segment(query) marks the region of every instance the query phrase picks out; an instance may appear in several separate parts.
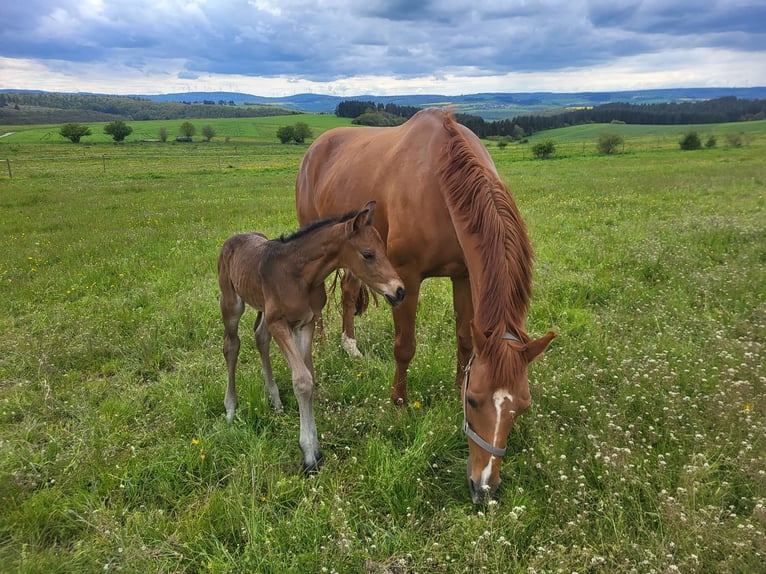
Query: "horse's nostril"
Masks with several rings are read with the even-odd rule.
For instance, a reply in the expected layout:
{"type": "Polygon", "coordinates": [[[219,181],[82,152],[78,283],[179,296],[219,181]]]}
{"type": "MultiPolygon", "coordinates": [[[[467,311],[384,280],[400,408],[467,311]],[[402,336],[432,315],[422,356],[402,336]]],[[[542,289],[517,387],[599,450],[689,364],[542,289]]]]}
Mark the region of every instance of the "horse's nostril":
{"type": "Polygon", "coordinates": [[[398,287],[396,291],[396,295],[397,299],[401,300],[403,299],[405,295],[405,291],[403,287],[398,287]]]}

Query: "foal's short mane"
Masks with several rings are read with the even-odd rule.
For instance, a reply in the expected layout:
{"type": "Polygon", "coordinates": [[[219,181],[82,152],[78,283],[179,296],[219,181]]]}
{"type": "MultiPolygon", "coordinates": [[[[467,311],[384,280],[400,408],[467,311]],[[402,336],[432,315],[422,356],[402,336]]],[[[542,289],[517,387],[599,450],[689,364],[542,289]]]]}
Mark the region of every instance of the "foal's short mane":
{"type": "Polygon", "coordinates": [[[342,222],[347,221],[355,217],[360,211],[350,211],[341,216],[331,217],[314,221],[294,232],[288,235],[283,234],[275,240],[283,243],[287,243],[301,238],[319,229],[342,222]]]}
{"type": "Polygon", "coordinates": [[[523,341],[529,341],[523,326],[531,295],[532,268],[533,252],[524,222],[508,189],[495,173],[481,162],[462,134],[452,113],[445,113],[443,124],[449,139],[440,172],[447,201],[467,232],[479,236],[479,247],[484,263],[484,293],[479,297],[474,297],[475,309],[474,321],[483,332],[492,331],[495,339],[500,339],[504,330],[511,330],[523,341]]]}

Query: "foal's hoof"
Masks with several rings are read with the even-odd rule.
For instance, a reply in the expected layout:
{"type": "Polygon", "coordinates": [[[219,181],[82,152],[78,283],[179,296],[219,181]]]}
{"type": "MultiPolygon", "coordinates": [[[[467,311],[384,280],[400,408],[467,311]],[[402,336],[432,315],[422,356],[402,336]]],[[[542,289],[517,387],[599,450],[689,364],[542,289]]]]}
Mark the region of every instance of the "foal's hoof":
{"type": "Polygon", "coordinates": [[[310,464],[304,461],[303,466],[303,474],[306,476],[312,476],[318,473],[323,461],[323,455],[319,452],[314,463],[310,464]]]}

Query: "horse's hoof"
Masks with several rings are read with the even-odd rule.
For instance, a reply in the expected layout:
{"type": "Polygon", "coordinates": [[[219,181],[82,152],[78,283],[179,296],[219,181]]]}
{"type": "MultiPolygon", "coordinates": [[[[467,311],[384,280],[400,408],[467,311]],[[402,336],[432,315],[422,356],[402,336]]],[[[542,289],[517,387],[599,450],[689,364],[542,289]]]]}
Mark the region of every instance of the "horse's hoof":
{"type": "Polygon", "coordinates": [[[355,339],[349,337],[343,332],[341,339],[342,343],[342,347],[350,357],[355,358],[362,358],[363,356],[358,349],[357,344],[355,339]]]}
{"type": "Polygon", "coordinates": [[[318,473],[323,461],[323,455],[319,452],[313,464],[307,464],[304,460],[303,467],[303,474],[306,476],[312,476],[318,473]]]}

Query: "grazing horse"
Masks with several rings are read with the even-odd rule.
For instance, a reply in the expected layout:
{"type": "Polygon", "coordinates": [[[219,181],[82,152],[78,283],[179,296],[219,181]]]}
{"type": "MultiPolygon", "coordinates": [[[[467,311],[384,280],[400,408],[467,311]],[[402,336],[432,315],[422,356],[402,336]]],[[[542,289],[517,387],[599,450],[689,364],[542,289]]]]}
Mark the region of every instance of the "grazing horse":
{"type": "Polygon", "coordinates": [[[233,419],[237,405],[235,373],[239,349],[238,325],[246,304],[258,310],[254,328],[256,342],[261,360],[266,389],[275,410],[282,411],[282,405],[272,372],[269,351],[271,337],[275,339],[291,370],[293,388],[298,401],[300,417],[300,445],[304,458],[304,470],[314,471],[322,459],[313,412],[314,371],[311,353],[315,319],[326,303],[325,278],[341,266],[348,269],[386,299],[394,307],[404,299],[404,286],[386,256],[385,247],[377,230],[371,224],[376,202],[370,201],[362,210],[314,222],[289,236],[270,241],[260,233],[239,234],[227,239],[223,245],[218,260],[221,313],[225,331],[223,350],[227,365],[228,381],[224,403],[228,422],[233,419]]]}
{"type": "MultiPolygon", "coordinates": [[[[465,431],[469,438],[468,484],[474,502],[480,502],[493,493],[499,484],[500,467],[507,439],[517,417],[531,405],[526,366],[545,349],[556,334],[552,333],[533,341],[524,330],[531,292],[533,252],[522,217],[481,141],[471,131],[456,122],[451,112],[426,108],[400,126],[387,128],[336,127],[317,138],[304,155],[296,182],[296,205],[299,222],[342,213],[359,200],[358,195],[375,199],[378,205],[373,222],[386,244],[388,258],[405,284],[408,299],[392,311],[395,325],[394,354],[397,366],[390,397],[397,406],[407,404],[407,368],[415,353],[415,316],[420,286],[425,277],[444,276],[451,278],[458,350],[456,382],[461,389],[465,431]]],[[[351,272],[343,279],[344,346],[354,348],[352,326],[361,283],[351,272]]]]}

